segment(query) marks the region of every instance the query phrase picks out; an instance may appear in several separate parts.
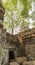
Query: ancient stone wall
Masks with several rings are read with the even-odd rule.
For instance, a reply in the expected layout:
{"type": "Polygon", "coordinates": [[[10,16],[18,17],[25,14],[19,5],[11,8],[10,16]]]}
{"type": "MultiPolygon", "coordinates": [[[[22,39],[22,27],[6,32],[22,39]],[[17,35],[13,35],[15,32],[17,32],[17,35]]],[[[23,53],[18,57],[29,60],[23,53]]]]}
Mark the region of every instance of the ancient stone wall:
{"type": "Polygon", "coordinates": [[[0,50],[1,52],[0,52],[0,65],[1,65],[1,63],[3,63],[3,65],[5,65],[5,63],[8,63],[9,60],[9,50],[11,48],[11,50],[15,50],[15,57],[17,57],[17,56],[22,56],[25,57],[27,60],[26,61],[31,61],[31,60],[35,60],[35,29],[32,29],[32,30],[27,30],[27,31],[23,32],[20,35],[19,34],[14,36],[13,35],[7,34],[7,32],[4,30],[2,29],[2,32],[0,32],[0,50]],[[15,46],[17,47],[14,49],[15,46]],[[26,56],[23,56],[26,55],[26,56]],[[4,62],[5,59],[5,62],[4,62]],[[25,33],[25,32],[27,32],[25,33]],[[18,37],[19,36],[19,37],[18,37]],[[3,60],[4,59],[4,60],[3,60]]]}
{"type": "Polygon", "coordinates": [[[24,56],[28,57],[27,58],[27,60],[31,61],[29,60],[35,60],[35,28],[32,29],[28,30],[27,30],[18,34],[18,38],[23,51],[23,54],[21,50],[21,52],[23,55],[24,56]]]}
{"type": "Polygon", "coordinates": [[[2,29],[0,29],[0,65],[6,65],[4,64],[8,63],[8,56],[9,58],[8,54],[9,56],[8,52],[9,50],[8,49],[8,45],[6,43],[6,30],[2,29]]]}

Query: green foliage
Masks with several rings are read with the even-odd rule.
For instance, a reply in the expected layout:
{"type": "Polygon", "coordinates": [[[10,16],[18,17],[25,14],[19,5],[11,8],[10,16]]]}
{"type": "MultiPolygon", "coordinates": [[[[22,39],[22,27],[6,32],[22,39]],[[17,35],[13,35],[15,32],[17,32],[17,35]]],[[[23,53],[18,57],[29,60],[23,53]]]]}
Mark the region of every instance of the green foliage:
{"type": "MultiPolygon", "coordinates": [[[[8,24],[9,28],[13,28],[14,27],[15,28],[20,25],[21,21],[25,20],[25,19],[29,17],[29,12],[32,6],[31,7],[32,0],[7,0],[3,5],[5,8],[5,17],[6,17],[8,22],[6,23],[5,24],[6,27],[8,24]],[[22,19],[23,17],[23,20],[22,19]],[[9,23],[10,22],[12,23],[9,23]],[[13,25],[12,26],[12,24],[13,24],[13,25]]],[[[27,25],[28,27],[28,25],[25,21],[25,25],[27,25]]]]}
{"type": "Polygon", "coordinates": [[[7,0],[4,4],[4,6],[6,10],[15,9],[17,4],[17,0],[7,0]]]}
{"type": "MultiPolygon", "coordinates": [[[[17,5],[18,1],[20,2],[21,5],[22,3],[23,8],[21,12],[21,16],[22,16],[26,18],[28,17],[28,13],[31,8],[31,6],[32,0],[20,0],[21,1],[18,0],[7,0],[4,5],[5,9],[9,11],[10,10],[12,10],[17,9],[17,5]]],[[[20,5],[19,4],[19,6],[20,6],[20,5]]]]}
{"type": "Polygon", "coordinates": [[[19,0],[22,2],[23,8],[21,13],[23,17],[27,18],[29,16],[28,13],[32,6],[32,4],[31,6],[32,0],[19,0]]]}
{"type": "Polygon", "coordinates": [[[24,22],[25,27],[29,27],[30,23],[31,22],[24,22]]]}

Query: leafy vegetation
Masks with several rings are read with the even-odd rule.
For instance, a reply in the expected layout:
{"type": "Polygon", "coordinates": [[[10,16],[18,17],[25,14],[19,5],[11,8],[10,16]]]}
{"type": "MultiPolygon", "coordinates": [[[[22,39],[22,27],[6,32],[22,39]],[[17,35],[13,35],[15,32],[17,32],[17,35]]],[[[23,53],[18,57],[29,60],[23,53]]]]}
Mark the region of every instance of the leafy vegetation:
{"type": "Polygon", "coordinates": [[[25,20],[29,18],[30,18],[29,12],[32,8],[32,0],[6,0],[6,1],[3,5],[5,8],[5,20],[4,25],[7,29],[8,27],[8,30],[11,30],[13,35],[15,28],[16,28],[20,27],[21,21],[23,24],[23,26],[27,26],[27,27],[31,24],[26,21],[25,23],[25,20]]]}

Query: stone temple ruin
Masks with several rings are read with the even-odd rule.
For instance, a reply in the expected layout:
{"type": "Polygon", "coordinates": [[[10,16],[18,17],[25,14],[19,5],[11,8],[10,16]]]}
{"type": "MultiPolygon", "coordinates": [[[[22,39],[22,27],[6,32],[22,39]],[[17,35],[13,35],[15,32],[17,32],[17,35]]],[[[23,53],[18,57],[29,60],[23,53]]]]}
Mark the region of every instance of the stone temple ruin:
{"type": "MultiPolygon", "coordinates": [[[[23,31],[25,32],[20,32],[19,34],[13,35],[6,32],[6,29],[4,29],[2,24],[4,17],[5,9],[3,8],[1,2],[0,5],[0,65],[8,65],[10,62],[15,61],[20,64],[23,63],[23,65],[29,65],[33,60],[33,63],[35,60],[35,28],[27,30],[23,31]]],[[[32,65],[35,65],[34,62],[33,64],[30,65],[32,65]]]]}

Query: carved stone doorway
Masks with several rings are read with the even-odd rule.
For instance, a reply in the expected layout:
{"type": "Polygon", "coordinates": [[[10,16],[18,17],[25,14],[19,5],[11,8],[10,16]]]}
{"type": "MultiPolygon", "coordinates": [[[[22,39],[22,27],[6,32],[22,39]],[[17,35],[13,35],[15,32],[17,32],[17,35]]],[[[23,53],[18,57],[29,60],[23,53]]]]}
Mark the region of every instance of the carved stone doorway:
{"type": "Polygon", "coordinates": [[[15,51],[9,51],[9,62],[13,61],[15,59],[14,52],[15,51]]]}

